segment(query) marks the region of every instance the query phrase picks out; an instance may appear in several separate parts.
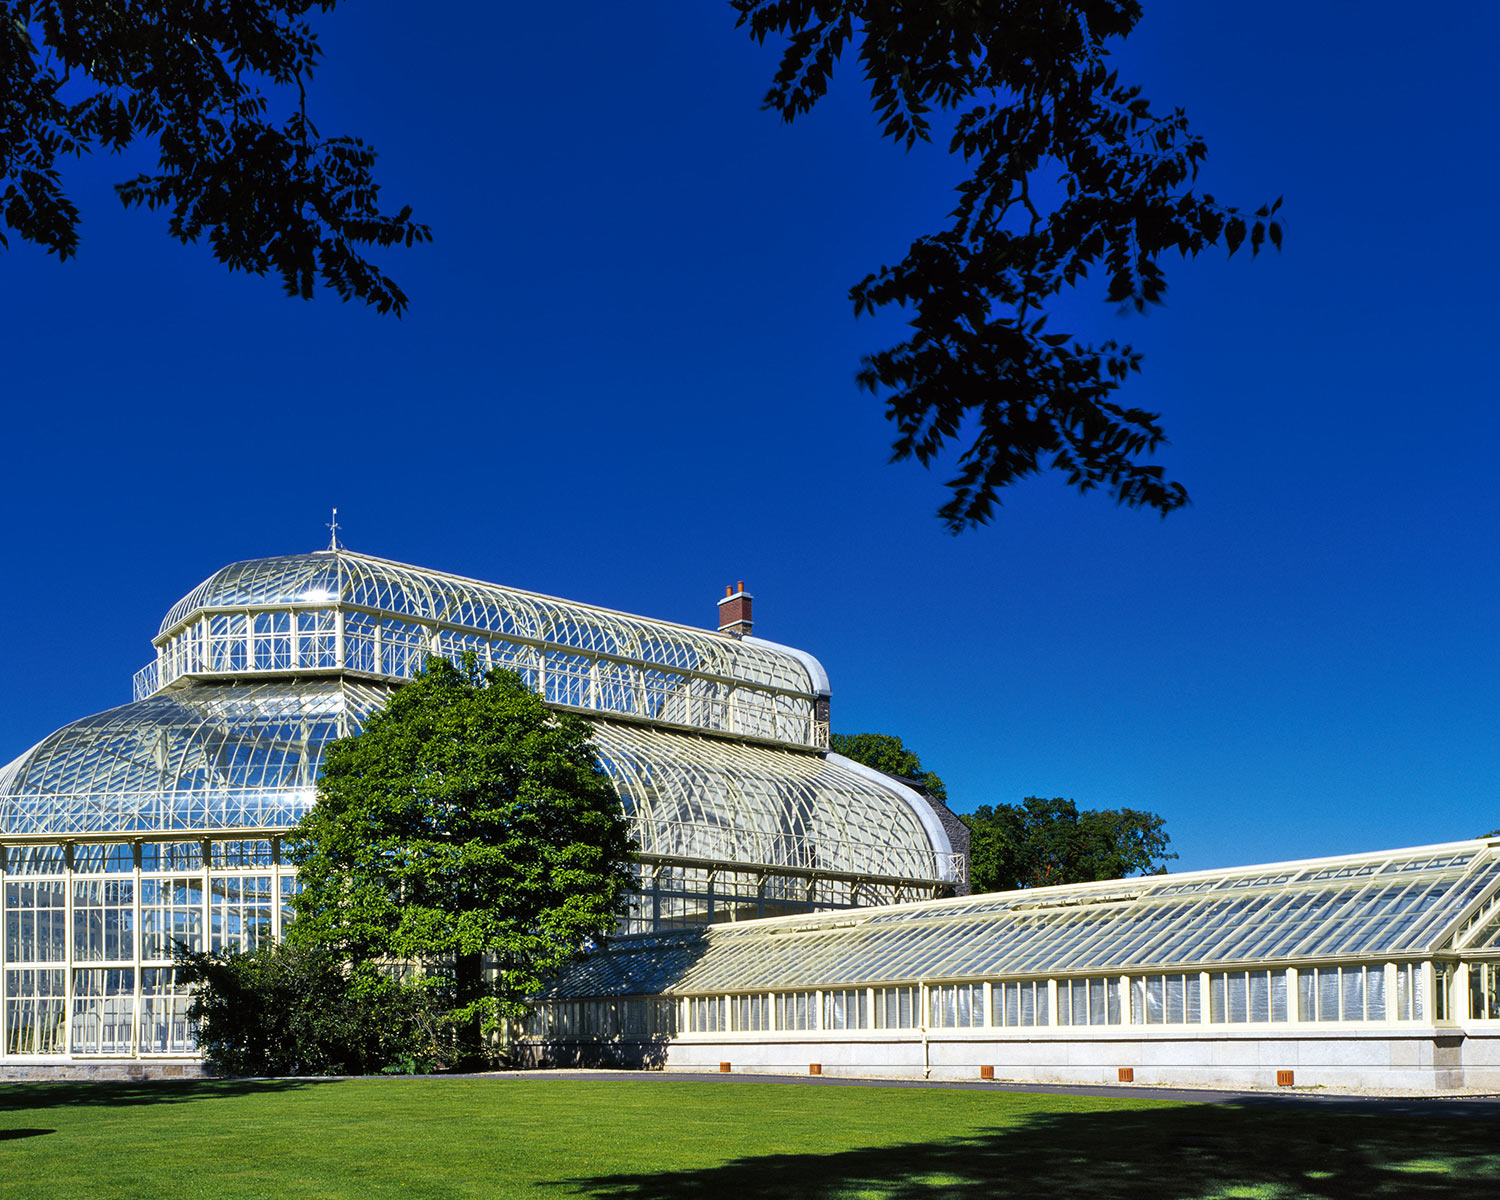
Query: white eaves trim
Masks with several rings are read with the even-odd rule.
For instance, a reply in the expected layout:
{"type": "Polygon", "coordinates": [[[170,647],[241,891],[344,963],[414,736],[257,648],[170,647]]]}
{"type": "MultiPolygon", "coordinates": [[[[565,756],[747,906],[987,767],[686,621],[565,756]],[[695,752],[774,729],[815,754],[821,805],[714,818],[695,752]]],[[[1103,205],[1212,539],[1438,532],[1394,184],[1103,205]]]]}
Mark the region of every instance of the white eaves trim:
{"type": "Polygon", "coordinates": [[[948,835],[936,813],[921,794],[889,775],[833,752],[827,752],[826,760],[885,788],[895,793],[902,798],[919,818],[935,852],[952,856],[953,849],[948,835]]]}

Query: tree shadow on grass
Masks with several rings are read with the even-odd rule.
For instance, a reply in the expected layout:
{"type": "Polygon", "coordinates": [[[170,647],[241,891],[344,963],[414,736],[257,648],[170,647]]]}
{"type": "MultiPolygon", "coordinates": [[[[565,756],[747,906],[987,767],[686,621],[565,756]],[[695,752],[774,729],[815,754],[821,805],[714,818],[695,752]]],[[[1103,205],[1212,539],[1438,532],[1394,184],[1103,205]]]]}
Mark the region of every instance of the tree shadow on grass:
{"type": "Polygon", "coordinates": [[[1202,1106],[1025,1115],[1012,1126],[951,1139],[818,1153],[751,1156],[702,1169],[571,1179],[559,1182],[600,1200],[758,1200],[861,1198],[865,1200],[910,1200],[938,1196],[954,1200],[1086,1196],[1093,1200],[1204,1200],[1211,1197],[1305,1197],[1327,1200],[1495,1195],[1500,1189],[1500,1123],[1488,1120],[1435,1120],[1236,1105],[1202,1106]]]}
{"type": "Polygon", "coordinates": [[[247,1095],[281,1093],[338,1081],[334,1079],[266,1079],[262,1080],[124,1081],[42,1081],[8,1082],[0,1090],[0,1114],[71,1106],[122,1106],[187,1102],[247,1095]]]}

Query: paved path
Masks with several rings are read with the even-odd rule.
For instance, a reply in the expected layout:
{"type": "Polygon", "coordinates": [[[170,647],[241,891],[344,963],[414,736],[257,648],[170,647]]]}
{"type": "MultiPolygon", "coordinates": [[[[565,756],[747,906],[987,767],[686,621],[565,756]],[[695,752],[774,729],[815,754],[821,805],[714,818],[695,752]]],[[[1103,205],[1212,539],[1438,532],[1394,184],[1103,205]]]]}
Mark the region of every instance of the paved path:
{"type": "Polygon", "coordinates": [[[1426,1097],[1335,1094],[1308,1091],[1270,1092],[1172,1088],[1168,1087],[918,1080],[737,1073],[653,1072],[593,1070],[532,1070],[495,1073],[488,1078],[524,1080],[548,1079],[586,1081],[712,1082],[725,1084],[768,1083],[817,1087],[870,1087],[990,1091],[1146,1099],[1203,1104],[1302,1105],[1383,1115],[1442,1116],[1500,1120],[1500,1096],[1468,1096],[1426,1097]]]}

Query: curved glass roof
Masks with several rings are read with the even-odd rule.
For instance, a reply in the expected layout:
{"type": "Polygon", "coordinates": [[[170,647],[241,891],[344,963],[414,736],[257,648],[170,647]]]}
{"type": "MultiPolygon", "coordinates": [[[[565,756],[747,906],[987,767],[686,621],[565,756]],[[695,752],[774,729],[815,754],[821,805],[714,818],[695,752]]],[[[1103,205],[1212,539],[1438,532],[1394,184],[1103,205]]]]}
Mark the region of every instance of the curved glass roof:
{"type": "MultiPolygon", "coordinates": [[[[0,770],[0,834],[45,836],[243,828],[285,829],[310,809],[326,743],[354,731],[386,701],[390,688],[322,678],[241,685],[196,683],[72,722],[0,770]]],[[[956,874],[950,846],[933,846],[917,813],[899,791],[881,786],[814,755],[622,723],[598,722],[594,734],[601,761],[616,782],[644,853],[735,863],[753,863],[921,880],[952,880],[956,874]]]]}
{"type": "Polygon", "coordinates": [[[389,690],[327,679],[237,686],[192,687],[164,693],[75,721],[50,735],[0,771],[0,833],[44,835],[141,832],[250,827],[278,828],[292,824],[311,806],[324,745],[354,728],[383,704],[389,690]]]}
{"type": "Polygon", "coordinates": [[[561,997],[655,994],[693,994],[893,984],[1015,976],[1043,977],[1363,960],[1415,959],[1494,942],[1500,926],[1500,839],[1342,858],[1049,888],[710,927],[700,931],[624,938],[566,970],[548,994],[561,997]]]}
{"type": "Polygon", "coordinates": [[[667,670],[685,670],[812,696],[819,690],[801,656],[757,639],[741,640],[700,629],[645,618],[428,570],[339,549],[237,562],[220,569],[172,606],[160,625],[158,644],[197,612],[332,605],[413,618],[421,622],[490,632],[546,645],[560,645],[603,656],[629,659],[667,670]]]}
{"type": "Polygon", "coordinates": [[[933,845],[919,814],[901,793],[816,756],[747,743],[660,731],[636,725],[598,722],[593,739],[606,768],[616,782],[645,854],[925,880],[954,880],[956,867],[950,844],[933,845]]]}

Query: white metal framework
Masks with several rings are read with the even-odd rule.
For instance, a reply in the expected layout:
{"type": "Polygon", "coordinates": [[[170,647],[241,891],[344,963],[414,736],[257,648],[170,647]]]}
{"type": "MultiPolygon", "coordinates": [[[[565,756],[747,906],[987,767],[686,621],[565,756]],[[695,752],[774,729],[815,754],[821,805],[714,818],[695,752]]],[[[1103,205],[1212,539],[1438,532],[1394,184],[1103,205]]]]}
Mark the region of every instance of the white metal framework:
{"type": "Polygon", "coordinates": [[[226,566],[174,605],[160,627],[155,661],[136,677],[134,702],[71,723],[0,769],[0,869],[6,937],[0,987],[6,1033],[0,1057],[181,1055],[186,1048],[182,996],[171,988],[170,948],[248,948],[279,933],[296,876],[282,861],[279,836],[311,808],[325,746],[355,731],[430,654],[452,657],[471,652],[483,663],[515,669],[554,706],[590,716],[602,764],[617,782],[640,849],[639,890],[625,925],[632,932],[945,895],[962,876],[963,864],[920,796],[847,768],[826,754],[828,685],[817,661],[800,651],[580,605],[333,549],[226,566]]]}
{"type": "Polygon", "coordinates": [[[726,1038],[819,1032],[825,1042],[869,1041],[869,1031],[986,1031],[990,1036],[1067,1039],[1082,1027],[1262,1028],[1282,1031],[1301,1026],[1440,1030],[1466,1024],[1500,1032],[1500,838],[1400,851],[985,895],[621,939],[565,970],[552,986],[526,1034],[535,1046],[656,1039],[726,1038]]]}
{"type": "Polygon", "coordinates": [[[156,638],[157,658],[135,677],[137,699],[183,679],[264,676],[330,669],[392,682],[412,677],[431,654],[452,659],[473,651],[484,665],[515,669],[553,705],[802,746],[827,748],[826,716],[819,720],[819,692],[801,653],[753,639],[739,639],[399,564],[340,550],[235,563],[211,576],[170,609],[156,638]]]}

